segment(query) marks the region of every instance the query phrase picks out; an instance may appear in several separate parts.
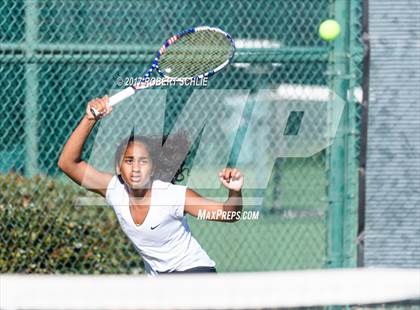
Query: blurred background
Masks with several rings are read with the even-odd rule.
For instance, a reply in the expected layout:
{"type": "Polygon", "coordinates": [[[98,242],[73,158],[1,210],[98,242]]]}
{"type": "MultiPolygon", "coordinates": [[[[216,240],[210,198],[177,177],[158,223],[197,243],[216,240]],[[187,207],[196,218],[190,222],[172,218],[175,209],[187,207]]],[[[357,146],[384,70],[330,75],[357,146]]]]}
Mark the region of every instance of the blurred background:
{"type": "MultiPolygon", "coordinates": [[[[289,121],[283,136],[298,137],[301,123],[313,132],[321,131],[319,119],[329,120],[328,109],[318,109],[313,105],[343,106],[334,136],[324,137],[327,147],[299,157],[283,156],[268,160],[269,177],[268,186],[244,189],[244,195],[256,201],[245,208],[261,212],[259,220],[226,224],[189,220],[193,234],[217,264],[218,272],[263,271],[368,266],[420,267],[419,161],[418,126],[419,114],[418,71],[409,71],[418,64],[419,47],[402,42],[398,50],[387,47],[401,37],[396,29],[408,28],[402,32],[418,40],[418,5],[412,1],[401,1],[396,10],[392,1],[371,1],[368,15],[368,1],[333,0],[155,1],[3,0],[0,4],[0,133],[0,273],[125,273],[132,274],[143,273],[143,263],[121,230],[111,208],[102,203],[83,205],[79,197],[95,197],[74,184],[58,170],[57,160],[64,143],[83,115],[88,101],[122,87],[116,84],[118,77],[137,77],[147,69],[163,41],[180,30],[199,25],[216,26],[230,33],[236,42],[237,52],[231,66],[209,81],[208,89],[249,91],[237,132],[213,133],[219,144],[214,146],[214,153],[224,150],[226,141],[233,141],[228,164],[246,167],[250,173],[246,178],[257,179],[257,151],[276,144],[282,137],[269,130],[262,130],[266,144],[244,143],[251,114],[263,113],[259,124],[263,128],[284,116],[256,109],[256,98],[261,90],[268,91],[275,100],[294,105],[298,112],[311,105],[310,113],[320,113],[307,121],[305,113],[289,121]],[[327,43],[318,37],[319,23],[328,18],[335,18],[341,24],[341,33],[337,40],[327,43]],[[369,37],[377,52],[369,54],[367,31],[368,19],[372,30],[369,37]],[[374,96],[368,123],[367,110],[369,88],[374,96]],[[410,73],[410,83],[402,85],[399,73],[405,75],[410,73]],[[398,69],[403,58],[406,67],[398,69]]],[[[166,90],[163,116],[164,132],[169,134],[194,90],[190,88],[172,87],[166,90]]],[[[221,189],[203,189],[187,180],[182,181],[209,197],[221,197],[227,194],[221,189]]],[[[86,145],[85,158],[89,158],[95,144],[96,128],[86,145]]],[[[234,104],[217,105],[221,112],[231,116],[236,111],[234,104]]],[[[215,95],[214,102],[228,99],[215,95]]],[[[208,177],[203,170],[203,188],[208,177]]],[[[195,152],[191,152],[190,161],[193,166],[195,152]]]]}

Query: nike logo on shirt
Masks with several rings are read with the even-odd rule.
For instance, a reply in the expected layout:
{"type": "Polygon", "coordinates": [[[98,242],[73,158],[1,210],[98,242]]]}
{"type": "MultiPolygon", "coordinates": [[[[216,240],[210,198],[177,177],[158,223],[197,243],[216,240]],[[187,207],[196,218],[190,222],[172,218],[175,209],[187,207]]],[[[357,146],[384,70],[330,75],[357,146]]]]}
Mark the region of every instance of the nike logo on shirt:
{"type": "Polygon", "coordinates": [[[151,230],[153,230],[159,226],[160,224],[157,225],[153,227],[154,226],[151,226],[151,230]]]}

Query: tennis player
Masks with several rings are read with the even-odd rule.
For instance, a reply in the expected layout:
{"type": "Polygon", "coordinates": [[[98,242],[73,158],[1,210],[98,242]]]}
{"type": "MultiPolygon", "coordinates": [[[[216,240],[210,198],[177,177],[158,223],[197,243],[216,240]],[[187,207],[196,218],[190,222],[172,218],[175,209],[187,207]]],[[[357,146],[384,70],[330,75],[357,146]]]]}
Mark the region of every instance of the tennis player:
{"type": "Polygon", "coordinates": [[[101,113],[101,118],[106,117],[113,109],[107,105],[108,97],[89,101],[84,117],[68,139],[61,153],[58,163],[60,169],[78,184],[106,198],[107,203],[113,207],[122,229],[132,242],[143,259],[146,271],[149,275],[157,275],[163,273],[216,272],[215,263],[207,254],[192,235],[187,222],[186,214],[196,217],[201,211],[213,215],[210,220],[229,222],[235,222],[239,217],[229,216],[229,213],[238,214],[242,211],[242,199],[241,190],[244,178],[238,169],[226,168],[219,173],[220,182],[229,190],[229,198],[223,203],[206,199],[187,187],[173,184],[173,181],[182,175],[182,166],[171,180],[162,180],[168,167],[163,164],[169,158],[161,159],[159,153],[161,149],[156,147],[152,140],[145,137],[130,136],[117,148],[115,160],[115,175],[98,171],[81,159],[84,144],[94,126],[98,121],[91,112],[92,108],[101,113]]]}

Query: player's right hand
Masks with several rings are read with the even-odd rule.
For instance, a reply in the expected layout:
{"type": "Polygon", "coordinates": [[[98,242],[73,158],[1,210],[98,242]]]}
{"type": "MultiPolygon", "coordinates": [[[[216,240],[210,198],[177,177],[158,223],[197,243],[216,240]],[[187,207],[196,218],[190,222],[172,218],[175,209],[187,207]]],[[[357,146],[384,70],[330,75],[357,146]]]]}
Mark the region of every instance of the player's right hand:
{"type": "Polygon", "coordinates": [[[91,120],[95,120],[104,118],[106,116],[111,113],[112,109],[112,107],[108,106],[108,100],[109,100],[108,96],[104,96],[103,98],[97,98],[90,101],[87,106],[86,111],[86,115],[87,119],[91,120]],[[96,116],[92,113],[92,110],[96,111],[99,113],[98,117],[94,117],[96,116]]]}

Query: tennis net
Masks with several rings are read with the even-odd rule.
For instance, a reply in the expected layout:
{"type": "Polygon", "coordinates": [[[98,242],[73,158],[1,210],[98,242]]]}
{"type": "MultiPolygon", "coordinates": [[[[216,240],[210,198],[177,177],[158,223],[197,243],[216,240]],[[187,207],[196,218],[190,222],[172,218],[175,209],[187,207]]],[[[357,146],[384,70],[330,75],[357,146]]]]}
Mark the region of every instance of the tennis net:
{"type": "Polygon", "coordinates": [[[115,275],[88,276],[74,275],[30,275],[2,274],[0,280],[0,308],[5,310],[28,309],[53,310],[62,309],[113,309],[272,309],[306,307],[341,306],[385,305],[389,303],[402,306],[420,307],[420,270],[376,269],[333,269],[327,270],[245,273],[233,273],[210,275],[167,275],[154,278],[145,276],[115,275]]]}

